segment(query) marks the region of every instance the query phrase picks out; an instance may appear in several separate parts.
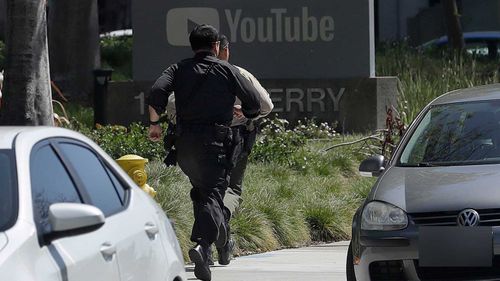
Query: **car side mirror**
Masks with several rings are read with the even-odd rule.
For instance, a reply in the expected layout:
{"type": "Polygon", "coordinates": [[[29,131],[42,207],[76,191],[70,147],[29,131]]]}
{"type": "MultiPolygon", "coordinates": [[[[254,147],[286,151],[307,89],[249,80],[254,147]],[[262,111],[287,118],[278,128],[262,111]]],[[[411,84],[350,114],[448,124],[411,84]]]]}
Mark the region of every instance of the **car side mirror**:
{"type": "Polygon", "coordinates": [[[105,222],[105,217],[101,210],[93,206],[84,204],[74,203],[56,203],[49,206],[49,222],[53,231],[50,236],[51,240],[61,236],[76,235],[93,231],[101,227],[105,222]]]}
{"type": "Polygon", "coordinates": [[[376,177],[377,177],[382,174],[383,171],[385,170],[384,165],[384,156],[380,155],[374,155],[362,161],[359,167],[359,171],[362,176],[371,177],[375,176],[376,177]]]}

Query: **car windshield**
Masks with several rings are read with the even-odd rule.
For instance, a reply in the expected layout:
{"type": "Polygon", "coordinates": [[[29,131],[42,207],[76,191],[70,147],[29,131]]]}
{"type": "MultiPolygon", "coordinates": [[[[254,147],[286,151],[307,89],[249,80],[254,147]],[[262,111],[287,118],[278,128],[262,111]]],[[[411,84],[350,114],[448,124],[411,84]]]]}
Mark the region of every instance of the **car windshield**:
{"type": "Polygon", "coordinates": [[[418,166],[422,167],[429,166],[466,165],[500,163],[500,101],[494,100],[492,101],[470,102],[434,106],[430,108],[420,122],[407,143],[398,161],[401,166],[418,166]]]}
{"type": "Polygon", "coordinates": [[[0,232],[5,230],[9,228],[14,224],[17,214],[17,196],[15,172],[12,156],[11,150],[0,150],[0,232]]]}

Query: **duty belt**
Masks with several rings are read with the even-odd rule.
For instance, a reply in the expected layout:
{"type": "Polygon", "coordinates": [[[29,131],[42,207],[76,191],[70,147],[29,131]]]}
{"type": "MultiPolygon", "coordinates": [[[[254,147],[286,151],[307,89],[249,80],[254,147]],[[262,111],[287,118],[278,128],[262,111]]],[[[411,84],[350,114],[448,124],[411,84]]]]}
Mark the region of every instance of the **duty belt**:
{"type": "Polygon", "coordinates": [[[222,125],[214,123],[208,123],[190,122],[180,121],[178,120],[176,131],[177,135],[181,135],[183,133],[181,132],[200,133],[212,133],[221,128],[222,127],[229,128],[229,126],[227,125],[222,125]]]}

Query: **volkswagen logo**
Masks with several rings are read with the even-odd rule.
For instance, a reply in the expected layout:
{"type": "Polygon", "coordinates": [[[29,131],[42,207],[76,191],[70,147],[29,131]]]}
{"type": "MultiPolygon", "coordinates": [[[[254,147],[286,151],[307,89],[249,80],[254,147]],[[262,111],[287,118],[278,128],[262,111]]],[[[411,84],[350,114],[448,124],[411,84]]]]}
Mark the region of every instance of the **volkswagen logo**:
{"type": "Polygon", "coordinates": [[[475,226],[479,225],[480,221],[480,216],[478,212],[472,209],[465,209],[458,214],[457,220],[457,224],[460,226],[475,226]]]}

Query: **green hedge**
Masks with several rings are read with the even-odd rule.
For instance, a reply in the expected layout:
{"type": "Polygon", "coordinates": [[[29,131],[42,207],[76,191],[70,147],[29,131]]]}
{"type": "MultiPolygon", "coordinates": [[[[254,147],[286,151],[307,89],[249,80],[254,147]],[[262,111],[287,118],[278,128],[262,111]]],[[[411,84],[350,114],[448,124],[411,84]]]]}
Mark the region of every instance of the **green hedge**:
{"type": "Polygon", "coordinates": [[[133,40],[131,36],[123,36],[121,37],[105,37],[101,38],[101,63],[102,67],[106,68],[110,68],[114,69],[112,80],[117,81],[128,80],[132,80],[132,52],[133,40]]]}
{"type": "Polygon", "coordinates": [[[80,132],[86,135],[93,140],[105,151],[113,158],[117,159],[126,154],[135,154],[151,160],[157,159],[161,159],[165,154],[162,142],[153,142],[149,141],[147,128],[139,124],[133,124],[128,128],[121,126],[104,126],[97,129],[91,129],[84,127],[79,128],[80,132]]]}

